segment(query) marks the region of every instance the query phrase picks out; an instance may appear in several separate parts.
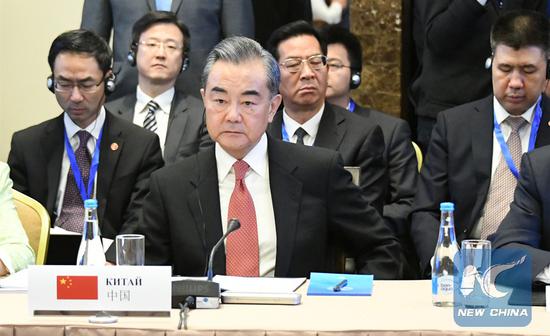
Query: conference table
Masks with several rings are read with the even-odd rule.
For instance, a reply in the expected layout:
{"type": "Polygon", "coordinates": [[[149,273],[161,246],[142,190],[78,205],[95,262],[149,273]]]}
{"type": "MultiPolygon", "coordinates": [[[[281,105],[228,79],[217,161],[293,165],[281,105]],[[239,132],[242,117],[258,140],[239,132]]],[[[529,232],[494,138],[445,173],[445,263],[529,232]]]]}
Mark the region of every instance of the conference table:
{"type": "Polygon", "coordinates": [[[293,306],[277,305],[224,304],[218,309],[191,310],[188,316],[188,330],[177,330],[179,310],[172,310],[170,317],[152,317],[120,316],[118,323],[107,325],[90,324],[87,316],[61,315],[33,316],[28,312],[26,292],[0,292],[0,336],[79,335],[156,335],[239,336],[357,336],[380,335],[493,335],[509,334],[524,335],[550,335],[550,314],[542,307],[533,307],[531,323],[527,327],[515,328],[469,328],[457,326],[453,318],[453,308],[442,308],[431,306],[431,284],[430,280],[412,281],[374,281],[372,296],[356,297],[348,297],[306,296],[307,282],[297,290],[302,294],[302,304],[293,306]]]}

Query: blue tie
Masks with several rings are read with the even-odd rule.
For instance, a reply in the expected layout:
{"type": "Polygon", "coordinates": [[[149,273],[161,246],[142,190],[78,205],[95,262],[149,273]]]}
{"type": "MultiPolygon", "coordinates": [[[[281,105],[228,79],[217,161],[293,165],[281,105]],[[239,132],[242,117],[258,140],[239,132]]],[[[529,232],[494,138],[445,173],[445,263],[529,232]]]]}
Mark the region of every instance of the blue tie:
{"type": "Polygon", "coordinates": [[[172,2],[172,0],[156,0],[156,7],[157,11],[170,11],[172,2]]]}

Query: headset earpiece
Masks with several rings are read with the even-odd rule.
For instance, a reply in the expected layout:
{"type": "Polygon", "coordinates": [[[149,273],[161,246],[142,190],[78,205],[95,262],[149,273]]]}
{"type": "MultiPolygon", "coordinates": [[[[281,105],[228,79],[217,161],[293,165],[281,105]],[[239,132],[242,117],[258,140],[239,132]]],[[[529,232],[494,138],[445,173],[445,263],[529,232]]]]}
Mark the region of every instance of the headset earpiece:
{"type": "Polygon", "coordinates": [[[105,83],[105,94],[108,95],[115,91],[116,87],[116,78],[115,74],[111,72],[111,74],[106,78],[105,83]]]}
{"type": "Polygon", "coordinates": [[[189,58],[186,56],[183,57],[182,66],[180,72],[184,72],[185,71],[189,68],[190,62],[189,58]]]}
{"type": "Polygon", "coordinates": [[[127,55],[127,59],[129,63],[131,66],[135,66],[136,64],[136,57],[137,45],[135,42],[131,44],[130,49],[127,55]]]}
{"type": "Polygon", "coordinates": [[[361,73],[358,71],[356,71],[352,73],[350,80],[350,89],[355,89],[359,87],[361,83],[361,73]]]}
{"type": "Polygon", "coordinates": [[[51,75],[47,77],[47,87],[50,92],[55,93],[54,88],[54,82],[53,75],[51,75]]]}

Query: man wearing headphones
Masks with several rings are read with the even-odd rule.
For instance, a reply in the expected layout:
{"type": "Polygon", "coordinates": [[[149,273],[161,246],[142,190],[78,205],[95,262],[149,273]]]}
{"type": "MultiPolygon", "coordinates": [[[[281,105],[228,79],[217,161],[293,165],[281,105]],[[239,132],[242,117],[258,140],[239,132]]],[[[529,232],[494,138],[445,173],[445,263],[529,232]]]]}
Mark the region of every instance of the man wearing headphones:
{"type": "Polygon", "coordinates": [[[117,115],[138,125],[156,133],[159,137],[165,163],[169,164],[198,151],[202,147],[212,144],[204,123],[204,107],[201,100],[175,89],[175,84],[179,74],[187,68],[190,40],[189,31],[185,25],[179,21],[173,12],[148,12],[136,22],[133,27],[131,48],[128,55],[128,60],[132,66],[136,66],[138,71],[138,85],[135,92],[108,103],[106,108],[117,115]]]}
{"type": "MultiPolygon", "coordinates": [[[[108,44],[97,34],[83,30],[72,30],[59,35],[53,42],[49,51],[48,60],[52,73],[48,80],[48,88],[54,93],[63,113],[57,117],[15,133],[12,139],[8,162],[11,168],[10,176],[13,181],[13,187],[35,199],[45,206],[54,225],[70,231],[81,232],[84,218],[83,199],[97,198],[100,230],[103,237],[114,239],[117,234],[133,231],[138,219],[143,199],[148,190],[149,175],[163,165],[158,137],[153,133],[107,113],[103,106],[106,94],[114,89],[113,76],[111,70],[112,55],[108,44]]],[[[62,251],[69,256],[72,252],[76,261],[76,251],[62,251]]],[[[56,247],[51,244],[50,251],[56,247]]]]}
{"type": "Polygon", "coordinates": [[[458,242],[468,238],[486,238],[495,232],[503,218],[508,213],[519,174],[519,165],[522,154],[534,148],[550,144],[550,102],[543,93],[547,80],[549,45],[549,22],[543,13],[525,10],[507,12],[497,19],[491,30],[490,43],[493,57],[491,70],[493,94],[483,99],[455,107],[439,114],[421,174],[413,206],[411,232],[417,250],[424,275],[428,275],[432,256],[438,239],[439,219],[439,204],[444,201],[455,202],[455,229],[458,242]]]}
{"type": "Polygon", "coordinates": [[[336,25],[328,25],[320,32],[327,43],[328,82],[327,91],[327,102],[345,108],[351,112],[366,118],[370,124],[381,126],[386,146],[384,153],[389,178],[386,197],[384,202],[383,215],[385,221],[394,231],[399,238],[405,252],[402,257],[405,267],[404,274],[406,278],[416,278],[417,269],[417,262],[409,233],[410,229],[409,217],[414,197],[418,173],[417,162],[411,139],[411,132],[407,123],[403,120],[375,110],[358,105],[350,96],[352,90],[358,88],[361,83],[362,57],[362,47],[356,36],[348,30],[336,25]]]}

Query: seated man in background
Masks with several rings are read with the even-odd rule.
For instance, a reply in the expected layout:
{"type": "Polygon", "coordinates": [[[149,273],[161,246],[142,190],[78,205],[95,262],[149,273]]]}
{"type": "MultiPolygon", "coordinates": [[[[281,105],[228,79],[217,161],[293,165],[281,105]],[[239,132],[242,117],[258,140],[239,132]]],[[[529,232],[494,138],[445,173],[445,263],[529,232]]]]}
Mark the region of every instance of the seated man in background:
{"type": "Polygon", "coordinates": [[[227,229],[228,219],[237,218],[241,224],[241,228],[230,234],[214,259],[214,273],[227,275],[294,277],[308,276],[310,272],[326,270],[326,257],[328,236],[339,236],[357,256],[357,267],[360,272],[374,274],[376,279],[394,279],[400,277],[398,263],[399,245],[389,229],[382,222],[376,210],[369,205],[342,166],[338,153],[326,149],[298,146],[270,138],[264,133],[279,106],[282,97],[277,93],[280,77],[279,68],[274,58],[256,42],[244,37],[230,37],[221,42],[209,53],[203,73],[201,91],[206,111],[207,128],[216,145],[152,174],[150,191],[145,202],[139,232],[146,235],[146,264],[172,265],[174,274],[193,276],[205,275],[207,258],[213,246],[227,229]]]}
{"type": "Polygon", "coordinates": [[[57,117],[13,134],[8,161],[15,189],[37,200],[47,209],[54,225],[70,231],[82,232],[84,215],[83,200],[90,198],[97,198],[99,223],[102,237],[114,239],[117,234],[133,232],[141,211],[142,202],[148,190],[150,173],[164,165],[157,135],[108,113],[103,106],[106,93],[113,91],[112,73],[110,68],[112,59],[108,44],[98,34],[83,30],[72,30],[59,35],[53,42],[49,51],[48,60],[52,73],[48,80],[48,87],[55,95],[56,99],[64,112],[57,117]]]}
{"type": "Polygon", "coordinates": [[[538,280],[550,284],[550,195],[547,191],[550,184],[550,147],[545,146],[523,155],[521,166],[521,175],[508,213],[495,233],[490,238],[493,243],[493,248],[510,247],[528,250],[530,255],[533,271],[533,281],[538,280]]]}
{"type": "Polygon", "coordinates": [[[425,161],[423,165],[412,212],[411,234],[417,250],[424,275],[428,276],[430,269],[430,260],[434,252],[438,237],[440,216],[439,207],[441,202],[450,201],[455,203],[455,228],[458,243],[467,238],[486,238],[495,231],[508,211],[517,182],[518,171],[521,155],[534,148],[550,144],[550,101],[542,93],[547,83],[549,40],[548,20],[542,13],[523,10],[509,12],[499,17],[491,30],[492,68],[492,80],[493,94],[485,98],[450,109],[439,114],[425,161]]]}
{"type": "Polygon", "coordinates": [[[135,92],[106,104],[107,110],[125,119],[156,133],[159,137],[165,163],[170,164],[183,157],[188,156],[198,151],[201,145],[212,145],[204,123],[204,108],[201,100],[177,90],[174,87],[178,75],[186,69],[190,40],[189,32],[186,26],[171,12],[149,12],[137,21],[133,27],[131,50],[129,55],[138,71],[138,85],[135,92]]]}
{"type": "Polygon", "coordinates": [[[28,265],[34,263],[35,257],[34,252],[30,246],[25,232],[22,226],[14,205],[12,197],[12,182],[9,178],[9,166],[3,162],[0,162],[0,276],[8,274],[12,274],[24,268],[28,265]]]}
{"type": "Polygon", "coordinates": [[[411,132],[407,122],[391,115],[358,105],[351,97],[351,90],[358,88],[361,84],[362,58],[362,47],[356,36],[347,29],[333,25],[323,27],[321,34],[327,44],[328,83],[327,90],[327,102],[337,105],[365,118],[369,124],[380,126],[384,137],[385,146],[384,157],[386,163],[388,179],[387,191],[383,209],[383,217],[387,224],[392,228],[402,244],[402,261],[405,267],[404,276],[408,278],[417,278],[417,260],[410,236],[410,226],[409,217],[415,192],[418,173],[416,156],[411,141],[411,132]]]}

